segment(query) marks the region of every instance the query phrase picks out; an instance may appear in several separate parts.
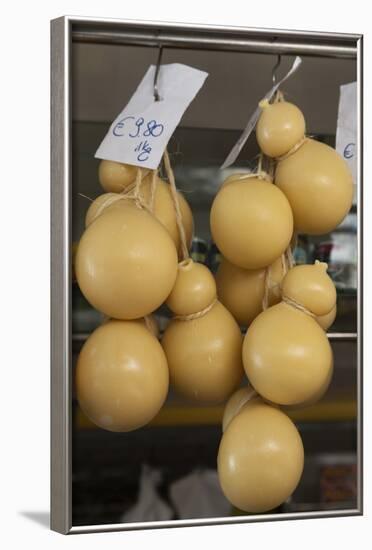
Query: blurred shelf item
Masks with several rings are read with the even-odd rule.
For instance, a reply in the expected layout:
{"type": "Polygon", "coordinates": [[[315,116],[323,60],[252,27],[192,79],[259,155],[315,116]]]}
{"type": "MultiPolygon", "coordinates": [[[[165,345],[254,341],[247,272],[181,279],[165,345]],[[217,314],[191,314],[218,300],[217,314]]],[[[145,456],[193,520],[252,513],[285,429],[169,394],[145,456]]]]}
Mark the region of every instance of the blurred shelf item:
{"type": "MultiPolygon", "coordinates": [[[[149,426],[177,426],[200,425],[218,425],[222,423],[224,405],[214,407],[184,406],[169,405],[164,407],[153,420],[149,426]]],[[[339,399],[330,401],[325,400],[311,406],[304,408],[300,408],[296,410],[286,411],[289,416],[296,422],[318,422],[341,421],[354,420],[357,416],[357,405],[355,400],[349,399],[339,399]]],[[[84,414],[78,406],[75,413],[75,424],[78,429],[98,429],[84,414]]]]}

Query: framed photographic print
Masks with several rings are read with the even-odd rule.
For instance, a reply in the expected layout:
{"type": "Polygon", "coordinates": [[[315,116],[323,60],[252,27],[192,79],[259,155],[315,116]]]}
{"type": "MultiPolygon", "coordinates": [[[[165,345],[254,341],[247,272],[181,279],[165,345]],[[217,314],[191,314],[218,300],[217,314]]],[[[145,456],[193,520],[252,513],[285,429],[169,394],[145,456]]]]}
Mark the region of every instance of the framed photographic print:
{"type": "Polygon", "coordinates": [[[355,515],[362,513],[362,274],[362,35],[67,17],[51,21],[52,89],[52,196],[51,529],[69,533],[355,515]]]}

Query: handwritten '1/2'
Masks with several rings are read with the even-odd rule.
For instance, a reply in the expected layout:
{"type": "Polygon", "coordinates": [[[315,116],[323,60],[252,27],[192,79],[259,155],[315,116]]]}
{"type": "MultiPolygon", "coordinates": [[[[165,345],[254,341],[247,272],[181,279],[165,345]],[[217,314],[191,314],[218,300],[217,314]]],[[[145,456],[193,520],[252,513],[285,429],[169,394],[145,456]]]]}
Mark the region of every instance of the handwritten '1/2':
{"type": "MultiPolygon", "coordinates": [[[[126,116],[115,125],[112,131],[114,136],[118,137],[122,137],[126,135],[133,139],[140,137],[149,137],[157,138],[163,133],[164,127],[161,123],[157,123],[156,120],[145,121],[143,117],[126,116]]],[[[136,159],[140,162],[148,161],[152,148],[146,140],[135,146],[134,151],[139,153],[136,159]]]]}

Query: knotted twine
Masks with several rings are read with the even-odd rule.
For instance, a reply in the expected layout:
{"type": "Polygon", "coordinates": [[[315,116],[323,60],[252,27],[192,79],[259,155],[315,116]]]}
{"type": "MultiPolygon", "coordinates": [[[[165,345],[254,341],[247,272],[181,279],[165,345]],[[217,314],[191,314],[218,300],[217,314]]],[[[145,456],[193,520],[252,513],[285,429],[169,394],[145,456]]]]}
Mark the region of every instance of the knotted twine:
{"type": "Polygon", "coordinates": [[[314,318],[318,317],[312,312],[304,306],[292,298],[289,297],[283,294],[282,298],[282,302],[283,302],[292,307],[308,315],[313,318],[314,318]]]}
{"type": "MultiPolygon", "coordinates": [[[[186,235],[182,219],[182,215],[180,210],[178,194],[173,170],[171,166],[169,155],[167,149],[166,149],[163,156],[163,160],[167,178],[169,182],[171,194],[175,210],[177,226],[180,238],[182,258],[180,265],[184,262],[190,261],[190,257],[186,239],[186,235]]],[[[209,312],[213,308],[217,301],[217,296],[209,305],[200,311],[191,314],[183,315],[177,315],[173,317],[174,320],[185,321],[189,321],[201,318],[209,312]]]]}
{"type": "MultiPolygon", "coordinates": [[[[297,239],[296,233],[294,233],[291,241],[292,241],[281,256],[282,270],[284,277],[287,272],[295,266],[295,261],[293,256],[292,247],[295,248],[297,239]]],[[[296,152],[309,139],[305,136],[303,136],[300,141],[293,146],[287,153],[274,159],[269,159],[269,174],[274,182],[275,169],[276,163],[288,158],[296,152]]],[[[265,271],[265,278],[264,293],[262,303],[262,308],[264,312],[269,306],[269,293],[271,289],[280,286],[280,284],[273,282],[270,275],[271,266],[268,266],[265,271]]],[[[273,99],[273,103],[284,102],[284,94],[278,89],[273,99]]],[[[291,300],[291,304],[298,309],[302,308],[307,311],[301,304],[295,305],[297,303],[291,300]]],[[[311,312],[308,313],[312,316],[311,312]]],[[[290,300],[288,297],[286,300],[290,300]]]]}
{"type": "Polygon", "coordinates": [[[149,171],[138,168],[136,173],[136,177],[133,183],[127,186],[119,193],[110,193],[103,202],[97,209],[92,218],[92,222],[96,220],[106,209],[121,200],[131,200],[138,208],[147,210],[148,212],[153,213],[155,195],[156,191],[157,175],[157,170],[152,170],[152,175],[150,191],[150,199],[148,205],[142,196],[140,190],[143,180],[148,176],[149,171]]]}

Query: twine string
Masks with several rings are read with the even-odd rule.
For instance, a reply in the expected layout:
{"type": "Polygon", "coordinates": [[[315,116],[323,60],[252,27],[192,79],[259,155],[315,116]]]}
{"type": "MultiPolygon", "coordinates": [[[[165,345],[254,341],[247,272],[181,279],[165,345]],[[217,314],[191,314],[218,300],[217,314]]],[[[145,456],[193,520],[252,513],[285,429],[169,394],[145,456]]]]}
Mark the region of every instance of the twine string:
{"type": "Polygon", "coordinates": [[[309,139],[308,137],[304,135],[288,152],[283,155],[276,157],[276,161],[279,162],[286,160],[288,158],[298,151],[309,139]]]}
{"type": "Polygon", "coordinates": [[[266,180],[272,182],[272,179],[268,173],[262,170],[260,171],[243,174],[240,175],[233,179],[240,180],[242,180],[252,178],[256,178],[266,180]]]}
{"type": "Polygon", "coordinates": [[[284,95],[282,91],[278,89],[275,94],[274,96],[273,103],[284,102],[284,95]]]}
{"type": "Polygon", "coordinates": [[[265,311],[269,306],[269,300],[270,280],[270,267],[272,266],[268,266],[265,270],[264,281],[264,292],[262,302],[262,310],[265,311]]]}
{"type": "Polygon", "coordinates": [[[177,227],[179,232],[182,256],[182,260],[186,260],[190,257],[188,248],[187,243],[186,235],[182,219],[182,216],[180,208],[178,194],[175,182],[175,178],[170,162],[169,155],[167,149],[165,149],[163,156],[165,170],[170,186],[171,195],[173,202],[175,210],[177,227]]]}
{"type": "Polygon", "coordinates": [[[198,312],[186,315],[178,315],[173,317],[174,320],[185,321],[189,321],[201,318],[202,317],[208,313],[214,306],[217,302],[219,298],[216,297],[211,304],[210,304],[205,308],[202,310],[198,312]]]}
{"type": "Polygon", "coordinates": [[[315,317],[317,316],[304,306],[293,299],[285,295],[282,296],[282,301],[292,307],[308,315],[313,318],[317,318],[315,317]]]}
{"type": "Polygon", "coordinates": [[[124,200],[132,200],[138,208],[144,209],[151,212],[150,208],[143,199],[140,193],[140,189],[144,176],[140,168],[139,168],[137,172],[135,182],[126,188],[120,193],[115,193],[109,194],[99,207],[97,209],[92,218],[92,222],[96,220],[106,209],[119,201],[124,200]]]}
{"type": "Polygon", "coordinates": [[[154,212],[154,206],[156,190],[157,182],[158,171],[157,169],[152,171],[151,183],[150,192],[150,196],[149,207],[151,212],[154,212]]]}

